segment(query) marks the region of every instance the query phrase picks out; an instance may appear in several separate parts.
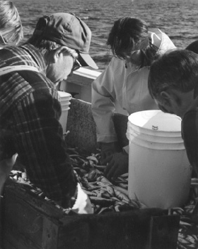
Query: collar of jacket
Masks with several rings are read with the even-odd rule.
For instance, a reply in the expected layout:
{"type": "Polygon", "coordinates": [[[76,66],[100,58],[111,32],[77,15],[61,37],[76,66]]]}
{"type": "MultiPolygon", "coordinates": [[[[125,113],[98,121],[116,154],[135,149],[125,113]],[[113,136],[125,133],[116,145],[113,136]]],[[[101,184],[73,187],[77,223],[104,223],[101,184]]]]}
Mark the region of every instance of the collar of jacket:
{"type": "Polygon", "coordinates": [[[43,56],[39,49],[32,45],[33,44],[26,43],[28,44],[25,44],[21,46],[20,47],[26,51],[32,58],[36,64],[39,71],[44,73],[45,75],[46,73],[46,69],[47,67],[43,56]]]}

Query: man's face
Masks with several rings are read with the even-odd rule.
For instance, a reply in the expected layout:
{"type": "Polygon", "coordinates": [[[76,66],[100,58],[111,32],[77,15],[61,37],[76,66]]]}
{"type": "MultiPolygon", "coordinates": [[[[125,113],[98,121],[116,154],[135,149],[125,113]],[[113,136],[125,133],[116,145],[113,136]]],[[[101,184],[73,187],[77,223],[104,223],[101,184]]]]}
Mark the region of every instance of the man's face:
{"type": "Polygon", "coordinates": [[[66,49],[64,49],[64,47],[62,49],[58,49],[54,54],[51,61],[48,65],[47,70],[47,76],[51,81],[55,83],[55,84],[67,79],[69,75],[73,73],[73,71],[78,69],[81,66],[75,67],[78,65],[77,62],[77,54],[76,57],[66,49]]]}

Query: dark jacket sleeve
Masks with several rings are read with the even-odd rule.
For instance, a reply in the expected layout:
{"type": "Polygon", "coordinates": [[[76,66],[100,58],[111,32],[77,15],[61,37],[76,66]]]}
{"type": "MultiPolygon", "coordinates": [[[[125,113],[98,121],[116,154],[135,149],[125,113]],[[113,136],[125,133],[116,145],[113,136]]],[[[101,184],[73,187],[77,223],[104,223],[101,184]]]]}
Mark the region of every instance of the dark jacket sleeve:
{"type": "Polygon", "coordinates": [[[194,169],[197,173],[198,175],[198,110],[191,110],[186,113],[182,121],[182,135],[184,142],[188,158],[190,162],[194,169]]]}

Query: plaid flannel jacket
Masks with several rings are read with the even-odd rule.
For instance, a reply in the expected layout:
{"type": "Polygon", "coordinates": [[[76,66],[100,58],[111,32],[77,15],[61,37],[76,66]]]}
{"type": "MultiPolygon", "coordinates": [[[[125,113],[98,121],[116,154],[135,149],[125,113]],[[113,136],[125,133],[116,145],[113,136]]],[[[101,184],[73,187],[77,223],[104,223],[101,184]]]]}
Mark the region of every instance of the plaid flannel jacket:
{"type": "Polygon", "coordinates": [[[33,45],[27,44],[19,47],[6,47],[0,51],[0,68],[12,65],[27,65],[36,67],[43,72],[39,73],[30,71],[23,71],[13,72],[0,76],[0,125],[1,129],[9,130],[13,135],[13,142],[15,149],[19,156],[20,162],[24,165],[29,179],[33,184],[41,189],[47,197],[59,203],[64,207],[71,207],[71,197],[75,195],[77,181],[67,155],[64,141],[62,128],[58,120],[61,113],[61,107],[57,99],[57,92],[53,83],[45,76],[45,63],[42,55],[33,45]]]}

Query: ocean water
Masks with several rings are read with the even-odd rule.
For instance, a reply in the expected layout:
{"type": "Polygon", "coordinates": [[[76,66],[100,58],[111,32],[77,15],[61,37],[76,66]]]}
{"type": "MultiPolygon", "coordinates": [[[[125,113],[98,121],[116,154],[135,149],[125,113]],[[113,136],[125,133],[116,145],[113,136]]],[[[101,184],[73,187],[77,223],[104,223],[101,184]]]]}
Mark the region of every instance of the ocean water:
{"type": "Polygon", "coordinates": [[[24,40],[28,39],[31,35],[33,31],[38,18],[46,14],[57,12],[70,12],[74,13],[86,22],[92,31],[92,41],[90,51],[91,55],[98,65],[100,70],[103,70],[108,63],[111,57],[111,52],[109,48],[106,44],[108,34],[115,20],[124,16],[131,16],[145,20],[149,25],[151,27],[157,27],[167,33],[177,47],[184,48],[194,40],[198,39],[198,30],[197,26],[198,20],[198,0],[69,0],[13,0],[18,9],[23,23],[25,36],[24,40]]]}

